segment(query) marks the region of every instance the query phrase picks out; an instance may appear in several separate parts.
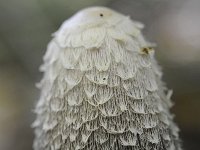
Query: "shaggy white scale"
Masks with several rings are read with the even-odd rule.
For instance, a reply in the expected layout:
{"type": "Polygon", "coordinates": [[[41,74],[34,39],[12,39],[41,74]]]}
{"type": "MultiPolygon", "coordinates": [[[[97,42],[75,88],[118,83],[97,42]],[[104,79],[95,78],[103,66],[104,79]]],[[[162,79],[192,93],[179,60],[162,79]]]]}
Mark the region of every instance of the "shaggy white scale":
{"type": "Polygon", "coordinates": [[[107,8],[101,7],[93,7],[82,10],[63,23],[61,27],[54,35],[54,37],[48,46],[47,50],[41,70],[44,72],[44,76],[39,86],[41,90],[41,95],[35,110],[37,117],[33,125],[35,131],[34,150],[77,150],[81,149],[86,150],[181,150],[178,134],[178,129],[173,120],[173,115],[168,111],[172,105],[170,98],[171,93],[166,87],[161,80],[162,73],[154,58],[154,51],[151,43],[147,42],[141,33],[143,26],[141,23],[133,21],[128,17],[107,8]]]}

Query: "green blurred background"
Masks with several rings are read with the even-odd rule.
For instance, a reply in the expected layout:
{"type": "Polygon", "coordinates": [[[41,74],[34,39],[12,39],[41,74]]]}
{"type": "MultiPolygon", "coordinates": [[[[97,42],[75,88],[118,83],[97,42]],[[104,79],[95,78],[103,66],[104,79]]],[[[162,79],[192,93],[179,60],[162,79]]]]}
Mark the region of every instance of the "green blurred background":
{"type": "Polygon", "coordinates": [[[36,103],[39,96],[39,92],[35,87],[35,83],[41,79],[42,75],[38,70],[39,66],[42,62],[42,57],[45,52],[47,43],[51,40],[51,33],[55,32],[60,27],[61,23],[73,14],[78,10],[85,7],[100,5],[111,7],[127,15],[130,15],[132,19],[143,22],[146,26],[143,32],[149,40],[158,44],[156,51],[156,56],[160,64],[163,68],[164,75],[164,79],[167,83],[168,87],[174,89],[173,100],[176,104],[172,110],[176,115],[176,121],[181,129],[181,137],[183,140],[183,144],[186,150],[196,150],[200,149],[200,29],[200,0],[70,0],[0,0],[0,93],[0,150],[32,150],[33,130],[29,127],[35,117],[32,111],[36,103]]]}

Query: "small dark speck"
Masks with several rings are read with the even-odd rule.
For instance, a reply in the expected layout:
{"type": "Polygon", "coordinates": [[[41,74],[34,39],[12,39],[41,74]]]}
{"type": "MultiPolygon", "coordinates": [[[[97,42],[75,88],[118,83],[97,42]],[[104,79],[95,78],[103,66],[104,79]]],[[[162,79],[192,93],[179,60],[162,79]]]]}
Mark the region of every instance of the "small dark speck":
{"type": "Polygon", "coordinates": [[[147,54],[149,53],[148,47],[147,49],[146,47],[142,49],[143,52],[147,54]]]}
{"type": "Polygon", "coordinates": [[[101,12],[100,16],[103,17],[103,14],[101,12]]]}
{"type": "Polygon", "coordinates": [[[103,78],[103,80],[106,80],[106,78],[103,78]]]}
{"type": "Polygon", "coordinates": [[[144,47],[143,49],[142,47],[142,52],[146,54],[150,54],[148,53],[154,49],[151,47],[144,47]]]}

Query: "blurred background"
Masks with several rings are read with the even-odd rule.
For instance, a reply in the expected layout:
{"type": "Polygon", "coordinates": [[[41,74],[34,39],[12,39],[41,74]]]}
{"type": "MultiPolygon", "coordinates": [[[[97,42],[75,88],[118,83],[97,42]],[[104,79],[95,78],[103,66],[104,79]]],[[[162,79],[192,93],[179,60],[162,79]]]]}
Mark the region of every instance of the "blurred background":
{"type": "Polygon", "coordinates": [[[42,74],[37,70],[42,62],[42,57],[45,53],[47,44],[51,38],[51,33],[55,32],[60,26],[63,21],[82,8],[95,5],[101,5],[113,8],[127,15],[130,15],[132,19],[140,21],[145,24],[145,28],[143,32],[149,41],[157,42],[156,54],[159,64],[163,67],[164,79],[167,83],[168,87],[174,91],[172,99],[176,104],[172,110],[176,115],[175,119],[181,129],[180,135],[182,139],[185,150],[197,150],[200,146],[200,29],[200,0],[70,0],[0,0],[0,95],[0,150],[32,150],[33,130],[29,127],[35,117],[32,111],[36,103],[39,96],[39,91],[35,87],[35,83],[41,79],[42,74]]]}

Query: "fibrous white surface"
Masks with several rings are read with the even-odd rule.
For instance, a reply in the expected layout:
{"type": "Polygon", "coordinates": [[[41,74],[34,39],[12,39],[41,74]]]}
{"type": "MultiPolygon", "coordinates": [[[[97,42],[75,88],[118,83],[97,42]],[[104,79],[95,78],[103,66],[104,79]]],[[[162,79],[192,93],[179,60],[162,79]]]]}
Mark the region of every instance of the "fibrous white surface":
{"type": "Polygon", "coordinates": [[[150,43],[146,41],[141,33],[143,25],[133,21],[128,17],[107,8],[101,7],[93,7],[81,11],[65,22],[55,34],[53,40],[49,43],[41,70],[44,71],[44,76],[39,86],[41,90],[41,95],[35,110],[37,117],[33,125],[35,131],[34,150],[77,150],[81,149],[86,150],[181,150],[178,135],[178,129],[173,122],[173,115],[170,114],[169,110],[172,105],[170,98],[170,92],[161,81],[162,73],[154,58],[154,54],[150,43]]]}

